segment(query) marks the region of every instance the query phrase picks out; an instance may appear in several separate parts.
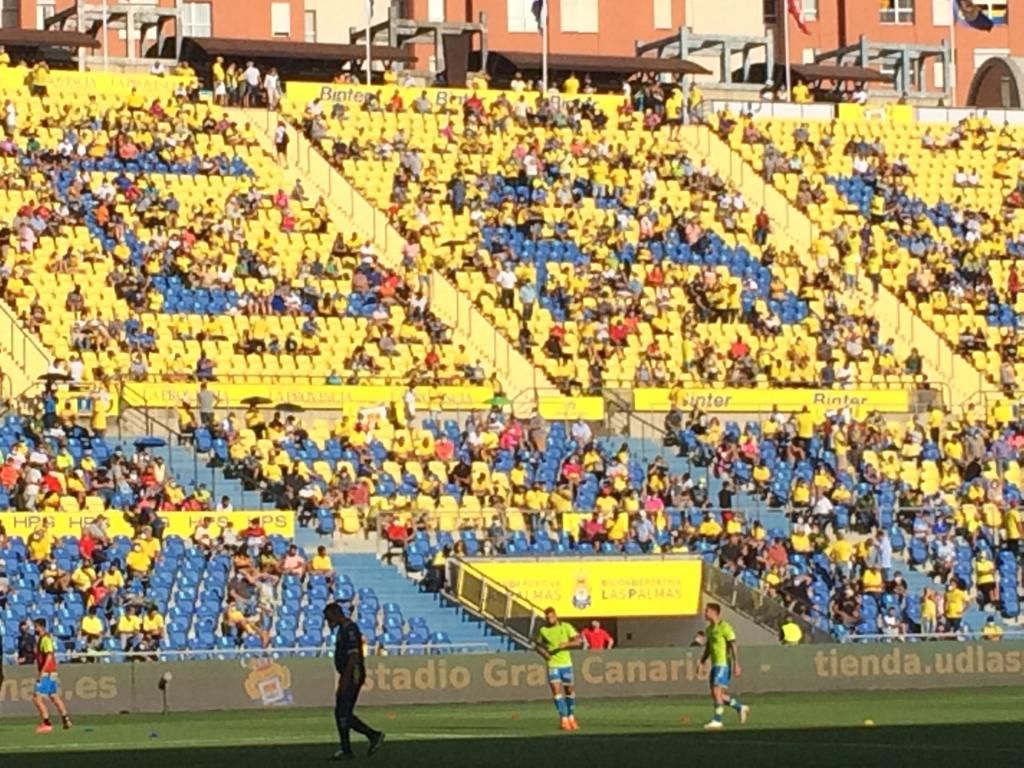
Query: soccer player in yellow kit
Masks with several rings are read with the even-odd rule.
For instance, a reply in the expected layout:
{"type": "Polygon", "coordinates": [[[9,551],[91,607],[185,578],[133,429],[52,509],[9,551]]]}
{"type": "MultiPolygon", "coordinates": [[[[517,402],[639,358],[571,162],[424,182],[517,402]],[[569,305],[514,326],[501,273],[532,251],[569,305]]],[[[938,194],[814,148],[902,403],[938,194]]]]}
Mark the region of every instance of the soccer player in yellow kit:
{"type": "Polygon", "coordinates": [[[545,624],[538,628],[535,639],[536,651],[547,661],[549,682],[552,692],[556,709],[560,717],[560,726],[562,730],[578,730],[575,714],[574,673],[570,649],[582,647],[582,639],[573,626],[560,621],[554,608],[550,607],[545,610],[545,624]]]}
{"type": "Polygon", "coordinates": [[[722,717],[726,704],[737,711],[741,723],[746,723],[750,710],[727,691],[733,674],[740,675],[740,668],[736,648],[736,635],[730,624],[721,618],[721,606],[716,603],[707,603],[703,614],[708,623],[705,633],[706,637],[706,645],[701,661],[702,666],[710,659],[711,666],[709,681],[714,708],[714,717],[705,725],[705,729],[719,729],[723,727],[722,717]]]}

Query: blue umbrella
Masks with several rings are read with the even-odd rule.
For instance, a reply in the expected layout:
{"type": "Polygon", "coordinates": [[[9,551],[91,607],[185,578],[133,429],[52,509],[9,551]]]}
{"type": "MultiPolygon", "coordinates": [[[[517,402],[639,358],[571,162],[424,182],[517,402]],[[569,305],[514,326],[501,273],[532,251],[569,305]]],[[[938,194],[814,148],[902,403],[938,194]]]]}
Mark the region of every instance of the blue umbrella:
{"type": "Polygon", "coordinates": [[[142,449],[157,448],[166,446],[167,442],[162,438],[152,436],[148,436],[137,439],[134,443],[136,449],[142,449]]]}

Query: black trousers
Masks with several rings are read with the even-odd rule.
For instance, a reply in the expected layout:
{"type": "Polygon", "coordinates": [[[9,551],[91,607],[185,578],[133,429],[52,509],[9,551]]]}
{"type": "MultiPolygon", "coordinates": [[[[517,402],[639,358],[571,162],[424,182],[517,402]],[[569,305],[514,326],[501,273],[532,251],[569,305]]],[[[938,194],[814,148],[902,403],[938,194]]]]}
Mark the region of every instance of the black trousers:
{"type": "Polygon", "coordinates": [[[352,730],[369,738],[377,732],[358,718],[354,711],[361,688],[361,684],[348,686],[343,689],[339,688],[336,693],[335,712],[335,717],[340,743],[341,750],[347,753],[351,752],[350,730],[352,730]]]}

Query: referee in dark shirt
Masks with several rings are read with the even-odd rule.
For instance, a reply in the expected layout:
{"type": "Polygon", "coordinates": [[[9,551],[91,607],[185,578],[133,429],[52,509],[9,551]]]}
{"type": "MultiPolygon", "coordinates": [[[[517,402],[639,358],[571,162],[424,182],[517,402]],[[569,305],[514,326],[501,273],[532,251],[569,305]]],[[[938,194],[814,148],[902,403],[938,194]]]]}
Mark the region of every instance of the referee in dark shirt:
{"type": "Polygon", "coordinates": [[[330,628],[337,628],[334,656],[334,664],[339,677],[336,691],[335,716],[340,742],[340,750],[333,755],[333,760],[346,760],[354,758],[351,746],[350,735],[351,729],[367,737],[370,743],[368,753],[371,757],[379,750],[385,739],[385,733],[372,728],[361,720],[354,712],[358,697],[366,676],[363,649],[363,639],[357,624],[348,617],[340,604],[331,602],[324,610],[324,616],[330,628]]]}

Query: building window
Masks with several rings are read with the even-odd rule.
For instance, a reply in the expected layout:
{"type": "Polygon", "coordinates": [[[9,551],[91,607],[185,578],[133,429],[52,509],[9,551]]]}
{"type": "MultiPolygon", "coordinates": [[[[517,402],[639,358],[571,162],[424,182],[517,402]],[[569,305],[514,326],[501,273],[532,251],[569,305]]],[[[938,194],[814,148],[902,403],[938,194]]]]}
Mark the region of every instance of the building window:
{"type": "Polygon", "coordinates": [[[316,20],[316,11],[312,10],[306,10],[304,13],[304,41],[307,43],[315,43],[317,38],[316,29],[317,25],[316,20]]]}
{"type": "Polygon", "coordinates": [[[182,5],[182,33],[184,37],[202,38],[207,37],[212,37],[212,14],[210,2],[190,2],[182,5]]]}
{"type": "Polygon", "coordinates": [[[673,21],[672,4],[671,0],[653,0],[654,6],[653,12],[655,29],[671,29],[673,25],[673,21]]]}
{"type": "Polygon", "coordinates": [[[803,21],[808,22],[818,21],[819,15],[819,0],[800,0],[800,7],[803,21]]]}
{"type": "Polygon", "coordinates": [[[561,31],[572,33],[598,33],[599,27],[598,0],[561,0],[561,31]]]}
{"type": "Polygon", "coordinates": [[[766,23],[775,23],[777,20],[777,0],[763,0],[763,21],[766,23]]]}
{"type": "Polygon", "coordinates": [[[291,34],[291,5],[287,2],[275,2],[271,4],[271,33],[273,37],[289,37],[291,34]]]}
{"type": "Polygon", "coordinates": [[[445,0],[429,0],[428,5],[428,21],[433,22],[445,22],[445,0]]]}
{"type": "Polygon", "coordinates": [[[977,0],[976,5],[980,7],[992,21],[995,25],[1004,25],[1008,23],[1008,9],[1009,3],[1005,0],[977,0]]]}
{"type": "Polygon", "coordinates": [[[914,20],[914,0],[881,0],[880,17],[880,22],[884,24],[913,24],[914,20]]]}
{"type": "Polygon", "coordinates": [[[55,14],[56,10],[54,0],[38,0],[36,7],[36,28],[41,30],[45,28],[45,22],[55,14]]]}
{"type": "MultiPolygon", "coordinates": [[[[897,78],[900,68],[901,63],[900,59],[891,58],[880,61],[879,70],[882,74],[892,78],[892,82],[895,87],[899,85],[897,78]]],[[[918,89],[918,70],[919,64],[912,59],[908,63],[908,84],[911,89],[918,89]]]]}
{"type": "Polygon", "coordinates": [[[507,28],[510,33],[536,33],[540,31],[532,9],[532,0],[507,0],[507,28]]]}

